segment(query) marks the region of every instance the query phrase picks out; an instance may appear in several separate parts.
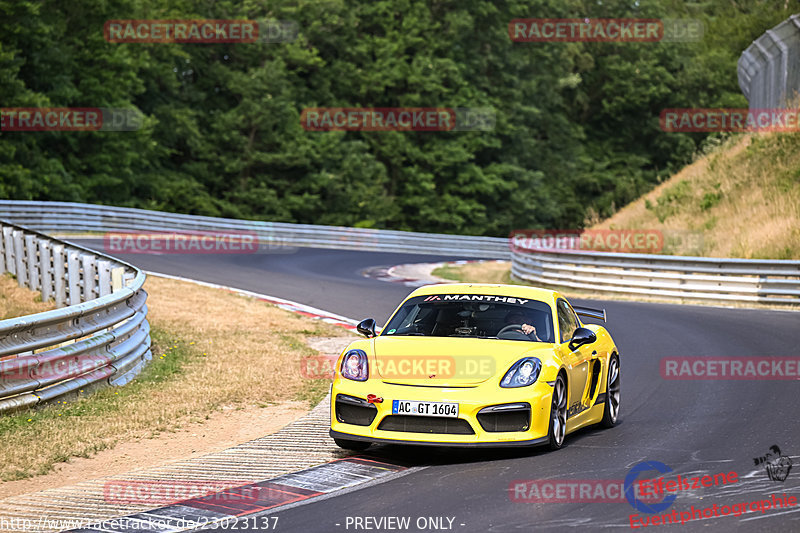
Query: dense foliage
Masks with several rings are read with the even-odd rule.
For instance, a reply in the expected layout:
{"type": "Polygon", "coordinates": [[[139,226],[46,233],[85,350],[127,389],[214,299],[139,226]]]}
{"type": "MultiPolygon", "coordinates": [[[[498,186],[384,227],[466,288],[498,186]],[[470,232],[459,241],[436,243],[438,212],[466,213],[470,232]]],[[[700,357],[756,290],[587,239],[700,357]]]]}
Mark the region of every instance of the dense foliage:
{"type": "Polygon", "coordinates": [[[735,75],[737,58],[753,39],[797,10],[797,2],[785,0],[602,0],[0,0],[0,107],[135,107],[147,115],[144,127],[137,132],[0,132],[0,197],[102,203],[215,216],[453,233],[502,235],[517,227],[577,227],[591,217],[610,215],[691,157],[705,136],[660,132],[658,118],[662,108],[746,106],[735,75]],[[516,17],[697,17],[706,23],[706,38],[696,43],[522,43],[510,41],[507,23],[516,17]],[[493,132],[309,132],[300,127],[300,114],[305,107],[493,107],[498,121],[493,132]],[[293,42],[244,44],[111,44],[103,38],[103,24],[110,19],[293,19],[300,31],[293,42]]]}

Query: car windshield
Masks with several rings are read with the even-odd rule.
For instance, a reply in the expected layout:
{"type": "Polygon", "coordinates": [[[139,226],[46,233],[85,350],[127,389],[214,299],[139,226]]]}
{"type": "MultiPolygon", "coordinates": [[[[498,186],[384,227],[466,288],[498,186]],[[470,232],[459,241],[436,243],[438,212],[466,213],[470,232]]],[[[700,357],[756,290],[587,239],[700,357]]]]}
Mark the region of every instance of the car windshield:
{"type": "Polygon", "coordinates": [[[502,296],[469,294],[465,295],[444,294],[440,295],[428,295],[411,298],[396,312],[382,332],[382,336],[476,337],[553,343],[554,334],[551,308],[547,303],[534,300],[502,296]]]}

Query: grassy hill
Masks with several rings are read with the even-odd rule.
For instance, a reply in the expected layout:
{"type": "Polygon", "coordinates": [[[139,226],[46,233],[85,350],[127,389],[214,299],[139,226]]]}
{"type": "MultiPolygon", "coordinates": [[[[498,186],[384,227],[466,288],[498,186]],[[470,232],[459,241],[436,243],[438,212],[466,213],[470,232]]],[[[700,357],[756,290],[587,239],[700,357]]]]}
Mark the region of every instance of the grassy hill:
{"type": "MultiPolygon", "coordinates": [[[[737,135],[720,144],[642,197],[623,208],[610,218],[593,225],[594,229],[658,229],[667,233],[673,230],[689,230],[699,232],[702,239],[699,255],[717,257],[800,259],[800,133],[784,134],[757,134],[737,135]]],[[[689,250],[679,245],[663,252],[681,255],[695,255],[699,250],[689,250]]]]}

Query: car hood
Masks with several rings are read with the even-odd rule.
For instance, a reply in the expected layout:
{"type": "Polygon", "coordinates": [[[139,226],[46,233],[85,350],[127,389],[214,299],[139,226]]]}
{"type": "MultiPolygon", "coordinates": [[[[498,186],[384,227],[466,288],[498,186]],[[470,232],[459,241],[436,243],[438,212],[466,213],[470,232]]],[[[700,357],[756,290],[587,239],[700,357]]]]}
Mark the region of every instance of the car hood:
{"type": "Polygon", "coordinates": [[[525,356],[547,349],[551,345],[524,341],[447,337],[428,337],[406,336],[391,337],[381,336],[374,339],[371,370],[385,382],[421,386],[475,386],[493,378],[500,379],[514,362],[525,356]]]}

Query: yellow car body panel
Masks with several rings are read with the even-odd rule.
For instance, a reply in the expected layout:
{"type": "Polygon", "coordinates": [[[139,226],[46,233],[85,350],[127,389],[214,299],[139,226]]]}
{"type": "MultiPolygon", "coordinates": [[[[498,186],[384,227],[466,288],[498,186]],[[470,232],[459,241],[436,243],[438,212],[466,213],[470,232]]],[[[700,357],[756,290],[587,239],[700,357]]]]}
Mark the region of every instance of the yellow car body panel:
{"type": "Polygon", "coordinates": [[[421,287],[410,294],[396,309],[392,316],[409,300],[418,296],[479,295],[521,299],[542,302],[550,306],[556,342],[550,343],[492,338],[417,336],[389,336],[384,330],[378,337],[355,340],[340,355],[331,389],[331,436],[338,439],[379,443],[398,443],[452,446],[502,446],[547,444],[554,384],[560,371],[566,376],[569,412],[566,428],[567,434],[585,426],[600,422],[603,417],[610,356],[619,352],[604,326],[579,322],[579,327],[587,327],[597,335],[596,341],[573,350],[568,347],[569,339],[561,340],[556,303],[565,298],[556,291],[522,286],[487,284],[438,284],[421,287]],[[388,430],[378,428],[385,418],[393,415],[393,400],[407,401],[458,403],[458,418],[469,424],[472,434],[388,430]],[[522,403],[530,404],[530,423],[513,431],[486,430],[477,414],[483,409],[522,403]],[[504,389],[499,383],[513,364],[525,357],[536,357],[542,362],[539,376],[532,385],[504,389]],[[366,381],[356,381],[342,376],[342,366],[345,355],[353,350],[361,350],[367,354],[369,373],[366,381]],[[337,401],[341,410],[347,409],[346,401],[369,410],[376,409],[375,416],[368,425],[349,423],[337,410],[337,401]],[[393,371],[392,363],[412,360],[405,372],[393,371]],[[431,359],[436,363],[426,366],[421,364],[414,368],[417,359],[424,361],[431,359]],[[454,376],[452,364],[466,371],[454,376]],[[445,368],[445,375],[436,373],[445,368]]]}

